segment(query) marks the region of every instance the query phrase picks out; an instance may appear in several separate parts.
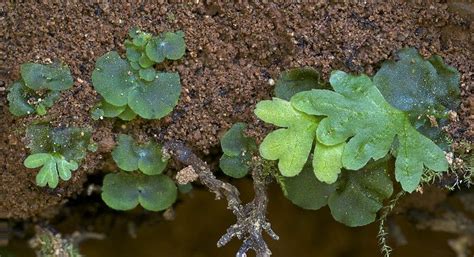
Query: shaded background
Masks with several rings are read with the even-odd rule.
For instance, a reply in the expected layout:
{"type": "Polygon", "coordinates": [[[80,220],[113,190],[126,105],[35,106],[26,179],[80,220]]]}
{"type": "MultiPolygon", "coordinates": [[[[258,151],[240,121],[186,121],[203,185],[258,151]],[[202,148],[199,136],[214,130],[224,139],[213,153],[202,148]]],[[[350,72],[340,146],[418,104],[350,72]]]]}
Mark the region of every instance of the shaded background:
{"type": "MultiPolygon", "coordinates": [[[[175,257],[203,257],[234,256],[240,245],[240,240],[234,240],[228,245],[222,248],[216,248],[216,241],[234,221],[234,217],[226,208],[226,202],[222,200],[216,201],[213,194],[202,189],[197,189],[182,197],[176,208],[175,220],[167,221],[158,213],[133,219],[127,217],[118,221],[110,217],[94,217],[94,230],[107,229],[107,239],[85,241],[81,246],[82,253],[87,257],[103,257],[107,256],[122,257],[154,257],[158,256],[175,257]],[[136,239],[130,235],[130,223],[124,222],[125,219],[143,224],[136,226],[136,239]]],[[[350,228],[334,221],[327,207],[317,211],[309,211],[296,207],[287,200],[277,186],[273,186],[270,191],[269,218],[275,231],[280,237],[280,241],[271,241],[270,237],[266,238],[275,257],[371,257],[382,256],[377,241],[378,223],[358,228],[350,228]]],[[[458,237],[453,234],[416,229],[414,224],[409,223],[404,216],[396,216],[397,223],[407,241],[406,245],[397,246],[394,239],[389,241],[394,248],[393,257],[456,257],[455,253],[449,247],[447,241],[458,237]]],[[[71,214],[70,218],[60,217],[56,219],[56,228],[65,233],[71,233],[76,230],[83,230],[85,221],[93,216],[71,214]]],[[[31,250],[27,249],[24,241],[13,240],[8,248],[17,253],[17,257],[33,257],[31,250]]],[[[248,201],[253,193],[251,180],[244,180],[236,183],[248,201]]],[[[253,252],[248,256],[255,256],[253,252]]]]}

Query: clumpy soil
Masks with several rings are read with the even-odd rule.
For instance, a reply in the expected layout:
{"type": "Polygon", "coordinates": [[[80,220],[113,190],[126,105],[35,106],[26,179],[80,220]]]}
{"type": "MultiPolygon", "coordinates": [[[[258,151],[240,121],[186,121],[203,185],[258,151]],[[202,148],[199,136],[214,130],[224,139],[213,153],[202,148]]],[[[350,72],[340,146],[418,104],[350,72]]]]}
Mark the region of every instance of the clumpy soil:
{"type": "Polygon", "coordinates": [[[458,111],[458,120],[451,125],[450,133],[455,140],[472,142],[474,137],[473,56],[473,13],[472,4],[457,2],[442,3],[406,2],[367,4],[202,4],[100,4],[75,3],[69,4],[15,3],[9,1],[0,5],[0,218],[28,219],[53,217],[60,206],[83,191],[88,176],[104,169],[113,170],[109,155],[117,133],[129,133],[139,138],[176,139],[184,140],[200,154],[215,160],[219,152],[219,136],[234,123],[240,121],[249,123],[249,133],[261,140],[269,129],[252,114],[257,101],[271,97],[273,88],[271,80],[276,80],[283,70],[293,67],[311,66],[320,70],[326,79],[333,69],[373,74],[384,60],[391,57],[401,47],[416,47],[426,56],[437,53],[449,64],[457,68],[461,74],[462,103],[458,111]],[[159,121],[138,120],[128,123],[117,121],[92,121],[89,111],[98,98],[90,80],[96,58],[113,49],[124,53],[123,43],[129,28],[134,26],[153,33],[181,30],[185,33],[187,52],[182,60],[165,64],[160,68],[179,72],[183,88],[179,104],[169,116],[159,121]],[[36,171],[25,169],[22,164],[28,153],[24,143],[24,132],[29,123],[38,119],[49,122],[54,126],[72,126],[94,128],[94,138],[99,144],[99,151],[89,155],[70,181],[61,183],[55,190],[37,187],[34,182],[36,171]],[[45,117],[16,118],[9,114],[6,97],[8,86],[19,77],[19,66],[25,62],[46,62],[50,60],[68,64],[75,79],[74,87],[66,92],[45,117]]]}

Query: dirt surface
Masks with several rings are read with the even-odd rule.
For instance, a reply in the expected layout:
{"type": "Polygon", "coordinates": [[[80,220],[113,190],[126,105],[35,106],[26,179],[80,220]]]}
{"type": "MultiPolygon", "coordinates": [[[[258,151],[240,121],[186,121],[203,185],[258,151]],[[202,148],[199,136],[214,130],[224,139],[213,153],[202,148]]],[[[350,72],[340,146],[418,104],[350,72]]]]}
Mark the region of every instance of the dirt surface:
{"type": "Polygon", "coordinates": [[[326,79],[332,69],[373,74],[382,62],[399,49],[408,46],[415,46],[425,55],[437,54],[442,56],[448,64],[455,66],[462,74],[462,104],[458,112],[458,120],[450,129],[454,139],[472,141],[474,136],[473,57],[473,41],[472,4],[459,13],[459,3],[437,4],[395,2],[391,3],[334,5],[318,4],[256,4],[250,5],[198,4],[149,5],[127,4],[77,4],[1,3],[0,8],[0,163],[0,218],[12,218],[51,217],[62,203],[81,192],[88,175],[107,165],[115,133],[131,133],[140,138],[183,139],[198,152],[208,156],[219,152],[219,136],[237,121],[249,122],[249,133],[261,139],[268,128],[253,115],[254,106],[259,100],[271,98],[273,88],[269,80],[276,80],[281,71],[291,67],[311,66],[321,70],[326,79]],[[97,97],[90,80],[96,59],[108,51],[115,49],[123,53],[123,45],[128,29],[134,25],[155,34],[165,31],[184,30],[188,52],[181,61],[167,63],[162,67],[167,70],[175,70],[180,73],[183,89],[179,103],[171,115],[159,121],[147,121],[139,120],[126,124],[119,121],[92,121],[89,113],[97,97]],[[25,169],[21,163],[27,155],[23,140],[25,127],[39,117],[15,118],[7,111],[6,90],[13,81],[19,78],[19,67],[22,62],[44,62],[60,60],[69,65],[75,79],[74,87],[63,94],[61,99],[42,119],[56,126],[92,127],[95,131],[94,137],[100,147],[97,153],[89,155],[69,182],[62,182],[56,190],[41,189],[33,183],[36,171],[25,169]]]}

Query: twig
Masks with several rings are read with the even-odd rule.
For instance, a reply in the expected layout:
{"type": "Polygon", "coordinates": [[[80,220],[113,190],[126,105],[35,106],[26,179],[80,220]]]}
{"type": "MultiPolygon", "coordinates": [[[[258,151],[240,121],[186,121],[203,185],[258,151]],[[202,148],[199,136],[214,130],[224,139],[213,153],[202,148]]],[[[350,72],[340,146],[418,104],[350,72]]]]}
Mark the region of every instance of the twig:
{"type": "Polygon", "coordinates": [[[208,165],[192,152],[191,149],[179,141],[169,141],[164,144],[163,151],[164,155],[167,155],[187,166],[191,166],[198,175],[201,182],[212,192],[216,195],[216,199],[221,199],[223,195],[228,203],[227,208],[233,212],[237,219],[236,223],[228,228],[226,233],[221,237],[217,243],[218,247],[224,246],[235,237],[244,241],[236,255],[238,257],[247,257],[246,253],[251,249],[257,253],[257,257],[266,257],[271,256],[271,252],[263,238],[262,230],[269,234],[271,238],[278,240],[278,236],[275,234],[266,218],[266,212],[268,200],[266,193],[266,187],[271,182],[271,178],[263,174],[261,165],[257,165],[252,170],[252,175],[254,182],[255,198],[251,202],[244,205],[240,199],[238,189],[229,183],[217,179],[211,171],[208,165]]]}
{"type": "Polygon", "coordinates": [[[402,190],[393,197],[390,201],[388,205],[381,209],[381,215],[379,219],[379,229],[378,236],[379,244],[381,248],[381,251],[384,256],[385,257],[389,257],[391,256],[392,248],[388,245],[387,240],[388,233],[387,232],[385,226],[385,224],[390,213],[392,212],[396,205],[398,201],[398,200],[406,193],[402,190]]]}

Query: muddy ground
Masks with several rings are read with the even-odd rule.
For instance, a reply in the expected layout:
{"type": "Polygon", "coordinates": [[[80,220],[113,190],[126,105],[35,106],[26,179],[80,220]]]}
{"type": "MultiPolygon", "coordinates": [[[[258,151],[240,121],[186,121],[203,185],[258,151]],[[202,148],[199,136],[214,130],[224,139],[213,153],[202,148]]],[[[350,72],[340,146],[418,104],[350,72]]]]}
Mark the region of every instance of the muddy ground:
{"type": "Polygon", "coordinates": [[[397,1],[388,3],[332,4],[321,3],[303,4],[278,3],[260,4],[233,4],[207,3],[152,4],[122,3],[0,3],[0,218],[8,218],[17,220],[51,218],[60,211],[62,205],[82,193],[89,184],[99,181],[103,170],[114,170],[109,154],[117,133],[129,133],[141,138],[182,139],[212,164],[220,156],[219,136],[234,123],[240,121],[249,123],[248,133],[261,139],[270,128],[256,119],[252,112],[257,101],[271,97],[273,88],[269,80],[276,80],[281,71],[293,67],[310,66],[319,69],[326,79],[332,69],[373,74],[384,60],[391,57],[401,47],[417,47],[425,57],[437,53],[449,64],[457,68],[461,74],[462,103],[457,112],[459,120],[450,126],[450,134],[455,141],[473,142],[474,136],[474,60],[474,16],[473,5],[465,1],[451,1],[440,3],[421,1],[397,1]],[[91,84],[91,76],[96,58],[111,50],[124,51],[123,44],[129,28],[134,26],[153,33],[180,30],[185,32],[187,52],[182,60],[165,64],[162,68],[180,72],[183,89],[179,104],[169,116],[159,121],[138,120],[128,123],[117,121],[93,121],[89,114],[98,97],[91,84]],[[61,183],[55,191],[37,187],[34,182],[35,172],[24,168],[22,163],[27,154],[24,143],[24,130],[31,121],[38,119],[49,121],[55,126],[75,126],[94,128],[94,138],[99,144],[99,151],[89,155],[70,181],[61,183]],[[59,102],[43,117],[16,118],[9,113],[6,100],[8,86],[19,77],[20,63],[33,61],[44,62],[49,60],[67,63],[75,79],[74,87],[63,94],[59,102]]]}

